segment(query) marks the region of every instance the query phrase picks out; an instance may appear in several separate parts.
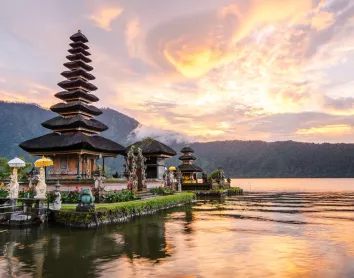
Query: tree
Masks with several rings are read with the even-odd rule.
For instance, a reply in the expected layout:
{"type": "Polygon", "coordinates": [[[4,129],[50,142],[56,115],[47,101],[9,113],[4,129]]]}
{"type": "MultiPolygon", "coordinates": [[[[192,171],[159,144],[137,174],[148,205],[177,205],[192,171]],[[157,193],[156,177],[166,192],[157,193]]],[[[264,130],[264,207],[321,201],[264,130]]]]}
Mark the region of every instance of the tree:
{"type": "Polygon", "coordinates": [[[4,157],[1,157],[0,160],[0,179],[5,179],[9,178],[9,177],[11,174],[11,170],[9,166],[8,165],[8,159],[4,157]]]}

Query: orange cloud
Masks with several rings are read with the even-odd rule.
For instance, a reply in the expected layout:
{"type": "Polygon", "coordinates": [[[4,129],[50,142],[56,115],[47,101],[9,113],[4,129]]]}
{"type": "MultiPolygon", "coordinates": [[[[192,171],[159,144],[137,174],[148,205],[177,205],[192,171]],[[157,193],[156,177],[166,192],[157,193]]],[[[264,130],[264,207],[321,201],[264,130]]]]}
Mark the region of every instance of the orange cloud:
{"type": "Polygon", "coordinates": [[[287,20],[287,24],[296,22],[299,19],[312,9],[312,0],[299,0],[295,1],[287,0],[269,0],[265,1],[261,0],[253,0],[247,9],[242,11],[238,5],[229,5],[221,9],[223,15],[229,14],[233,14],[237,16],[244,14],[241,18],[242,20],[240,29],[233,38],[233,42],[236,43],[244,38],[263,25],[275,24],[287,20]]]}
{"type": "Polygon", "coordinates": [[[17,91],[11,90],[4,90],[0,89],[0,100],[5,101],[14,102],[18,102],[35,103],[44,107],[45,108],[49,107],[59,101],[53,95],[57,92],[52,89],[42,84],[32,82],[28,82],[24,80],[20,82],[24,84],[24,88],[16,90],[17,91]]]}
{"type": "Polygon", "coordinates": [[[337,124],[339,125],[328,125],[316,127],[312,127],[307,129],[300,129],[296,131],[296,134],[301,135],[310,135],[317,134],[336,135],[341,134],[350,133],[354,131],[354,127],[349,125],[341,124],[337,124]]]}
{"type": "Polygon", "coordinates": [[[327,28],[333,24],[334,22],[334,16],[332,13],[326,12],[320,12],[312,18],[312,20],[311,24],[313,28],[319,31],[320,31],[327,28]]]}
{"type": "Polygon", "coordinates": [[[195,78],[203,75],[222,62],[223,57],[219,51],[214,51],[211,47],[205,46],[201,46],[193,47],[187,51],[188,45],[184,45],[182,50],[172,53],[167,50],[172,45],[175,43],[178,43],[179,40],[168,43],[164,52],[166,58],[176,69],[179,72],[186,77],[191,78],[195,78]]]}
{"type": "Polygon", "coordinates": [[[123,11],[123,9],[119,8],[101,8],[93,14],[89,16],[89,20],[90,18],[95,24],[97,26],[103,29],[104,30],[108,31],[112,30],[111,25],[114,19],[115,20],[123,11]]]}
{"type": "MultiPolygon", "coordinates": [[[[165,58],[179,73],[188,78],[197,78],[206,74],[212,69],[239,59],[240,55],[235,48],[240,41],[254,32],[260,32],[265,25],[279,24],[286,20],[288,24],[293,24],[312,9],[312,0],[286,1],[275,0],[269,1],[265,1],[255,0],[250,2],[248,6],[237,4],[226,6],[216,11],[214,15],[208,19],[212,22],[205,23],[204,29],[196,30],[191,28],[178,36],[167,41],[164,46],[163,53],[165,58]]],[[[269,28],[267,32],[272,32],[269,28]]]]}

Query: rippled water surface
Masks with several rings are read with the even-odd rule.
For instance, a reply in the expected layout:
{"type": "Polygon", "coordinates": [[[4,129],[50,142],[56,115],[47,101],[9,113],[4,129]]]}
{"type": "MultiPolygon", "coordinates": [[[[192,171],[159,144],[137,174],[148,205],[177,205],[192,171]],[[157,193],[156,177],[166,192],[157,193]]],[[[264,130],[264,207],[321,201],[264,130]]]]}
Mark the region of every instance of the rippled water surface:
{"type": "Polygon", "coordinates": [[[2,231],[0,235],[0,277],[198,277],[354,277],[354,187],[353,191],[329,192],[260,192],[252,191],[241,196],[231,197],[221,200],[199,200],[194,206],[169,210],[155,215],[138,218],[127,224],[91,230],[77,230],[45,226],[38,228],[2,231]]]}

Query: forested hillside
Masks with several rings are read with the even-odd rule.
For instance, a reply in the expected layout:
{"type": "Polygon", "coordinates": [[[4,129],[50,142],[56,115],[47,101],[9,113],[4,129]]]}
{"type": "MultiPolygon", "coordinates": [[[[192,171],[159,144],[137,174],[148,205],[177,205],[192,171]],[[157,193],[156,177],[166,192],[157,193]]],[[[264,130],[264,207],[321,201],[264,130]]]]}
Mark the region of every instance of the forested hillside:
{"type": "MultiPolygon", "coordinates": [[[[303,143],[291,141],[269,143],[261,141],[216,141],[218,142],[198,143],[190,144],[198,159],[194,162],[209,172],[218,167],[223,168],[227,176],[232,177],[354,177],[354,144],[326,144],[303,143]]],[[[170,164],[178,164],[177,158],[179,155],[169,161],[170,164]]],[[[183,145],[174,145],[174,149],[179,152],[183,145]]]]}

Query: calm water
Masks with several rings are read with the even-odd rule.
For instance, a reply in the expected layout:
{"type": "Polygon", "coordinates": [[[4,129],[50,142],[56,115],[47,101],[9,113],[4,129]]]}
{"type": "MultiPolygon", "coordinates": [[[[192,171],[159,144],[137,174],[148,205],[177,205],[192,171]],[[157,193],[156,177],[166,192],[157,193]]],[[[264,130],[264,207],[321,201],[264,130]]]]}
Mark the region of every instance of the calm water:
{"type": "MultiPolygon", "coordinates": [[[[0,233],[0,277],[179,277],[354,277],[354,180],[337,180],[332,190],[328,185],[333,181],[323,180],[325,194],[318,191],[289,192],[298,191],[302,188],[287,188],[287,182],[292,185],[294,180],[237,180],[234,185],[251,183],[252,191],[240,196],[227,198],[221,202],[215,201],[201,200],[193,206],[165,211],[156,215],[137,218],[133,222],[118,226],[111,226],[93,230],[80,230],[51,227],[44,227],[33,229],[4,231],[0,233]],[[264,192],[272,187],[274,191],[264,192]]],[[[312,186],[310,180],[297,180],[300,184],[312,186]]],[[[313,180],[317,187],[320,180],[313,180]]]]}
{"type": "Polygon", "coordinates": [[[333,178],[321,179],[323,178],[315,179],[308,178],[302,179],[293,179],[289,178],[279,179],[273,179],[232,179],[232,185],[240,187],[247,191],[268,191],[303,192],[330,192],[349,191],[354,192],[354,179],[349,178],[337,179],[333,178]]]}

